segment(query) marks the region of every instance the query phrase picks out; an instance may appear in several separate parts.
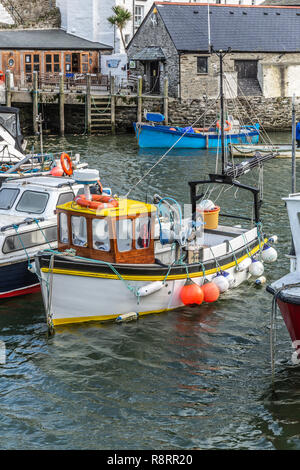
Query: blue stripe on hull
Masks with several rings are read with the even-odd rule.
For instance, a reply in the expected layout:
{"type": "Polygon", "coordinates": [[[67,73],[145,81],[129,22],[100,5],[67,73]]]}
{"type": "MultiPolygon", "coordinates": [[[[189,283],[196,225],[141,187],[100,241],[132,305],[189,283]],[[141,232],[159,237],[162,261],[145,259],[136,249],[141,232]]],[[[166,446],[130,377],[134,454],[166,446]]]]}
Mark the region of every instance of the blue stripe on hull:
{"type": "MultiPolygon", "coordinates": [[[[133,123],[139,147],[144,148],[170,148],[176,143],[175,148],[215,149],[221,146],[221,139],[219,134],[206,136],[198,133],[188,133],[177,142],[182,134],[180,131],[169,131],[169,127],[143,125],[137,129],[136,127],[136,123],[133,123]]],[[[254,128],[248,132],[237,134],[225,134],[225,146],[230,143],[237,144],[254,144],[258,143],[259,137],[259,131],[254,128]]]]}
{"type": "Polygon", "coordinates": [[[37,276],[29,271],[27,262],[18,262],[10,265],[0,266],[0,294],[12,291],[19,289],[25,289],[25,288],[39,283],[37,276]]]}

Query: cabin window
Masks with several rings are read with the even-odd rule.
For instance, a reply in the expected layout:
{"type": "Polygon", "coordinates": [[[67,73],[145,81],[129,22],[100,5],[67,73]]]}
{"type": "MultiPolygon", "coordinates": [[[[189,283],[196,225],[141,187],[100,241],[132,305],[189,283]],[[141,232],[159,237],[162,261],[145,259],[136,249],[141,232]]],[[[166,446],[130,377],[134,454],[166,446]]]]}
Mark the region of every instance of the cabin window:
{"type": "Polygon", "coordinates": [[[58,198],[57,206],[65,204],[73,200],[75,195],[73,192],[65,192],[67,193],[62,193],[58,198]]]}
{"type": "Polygon", "coordinates": [[[92,223],[93,243],[93,248],[99,250],[106,251],[106,252],[110,251],[110,244],[109,231],[108,224],[107,220],[103,219],[93,219],[92,223]]]}
{"type": "Polygon", "coordinates": [[[197,57],[197,73],[200,74],[207,74],[208,72],[208,61],[207,57],[197,57]]]}
{"type": "Polygon", "coordinates": [[[83,73],[87,73],[88,72],[89,64],[88,66],[88,61],[89,57],[88,54],[82,54],[81,58],[82,60],[82,71],[83,73]]]}
{"type": "Polygon", "coordinates": [[[35,191],[24,191],[16,207],[16,211],[25,212],[37,214],[40,214],[44,212],[46,208],[49,197],[49,193],[43,193],[35,191]]]}
{"type": "Polygon", "coordinates": [[[0,209],[3,210],[7,210],[11,209],[19,193],[19,189],[12,189],[6,188],[8,189],[1,189],[0,192],[0,209]]]}
{"type": "Polygon", "coordinates": [[[117,241],[118,250],[119,252],[123,252],[130,251],[132,248],[132,240],[133,236],[132,227],[132,220],[130,219],[120,219],[116,221],[117,241]]]}
{"type": "Polygon", "coordinates": [[[135,239],[136,249],[141,249],[148,248],[150,243],[150,218],[148,217],[140,217],[135,220],[135,239]]]}
{"type": "Polygon", "coordinates": [[[86,218],[82,216],[72,216],[71,218],[72,232],[72,239],[73,245],[80,246],[87,246],[87,225],[86,218]]]}
{"type": "Polygon", "coordinates": [[[68,228],[68,219],[66,214],[64,213],[60,213],[59,218],[59,232],[60,242],[65,244],[69,243],[68,228]]]}
{"type": "Polygon", "coordinates": [[[21,250],[27,249],[41,245],[45,245],[46,243],[45,236],[48,242],[55,242],[57,239],[57,226],[54,226],[43,229],[43,234],[40,230],[36,230],[24,233],[20,233],[15,235],[9,236],[5,239],[3,246],[3,253],[8,253],[21,250]]]}

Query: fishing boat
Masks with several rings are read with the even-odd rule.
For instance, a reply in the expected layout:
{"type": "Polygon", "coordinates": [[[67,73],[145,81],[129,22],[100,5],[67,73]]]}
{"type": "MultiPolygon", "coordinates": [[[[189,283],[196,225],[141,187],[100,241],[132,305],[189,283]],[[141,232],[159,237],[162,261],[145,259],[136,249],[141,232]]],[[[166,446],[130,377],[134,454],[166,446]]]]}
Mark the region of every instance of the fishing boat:
{"type": "MultiPolygon", "coordinates": [[[[228,147],[230,153],[233,157],[242,158],[249,157],[258,152],[261,154],[266,154],[272,152],[276,152],[276,158],[292,158],[292,144],[265,144],[261,143],[252,145],[253,144],[246,144],[246,145],[230,143],[228,147]]],[[[296,158],[300,158],[300,149],[295,152],[296,158]]]]}
{"type": "MultiPolygon", "coordinates": [[[[146,119],[150,122],[138,122],[133,124],[138,145],[142,148],[168,148],[172,147],[179,148],[208,149],[216,149],[222,147],[220,124],[218,120],[215,127],[203,128],[170,126],[160,124],[164,121],[164,116],[159,113],[146,113],[146,119]]],[[[224,143],[225,146],[232,144],[254,144],[258,143],[259,137],[259,124],[249,125],[241,125],[230,116],[226,121],[224,143]]]]}
{"type": "Polygon", "coordinates": [[[91,196],[88,185],[96,182],[99,176],[96,170],[79,170],[74,172],[74,179],[85,186],[85,195],[77,197],[72,201],[57,207],[58,223],[58,250],[45,249],[35,255],[35,271],[40,280],[48,324],[53,328],[58,325],[90,321],[120,320],[175,309],[185,305],[216,301],[220,295],[250,278],[260,281],[264,270],[261,254],[266,243],[270,243],[270,238],[263,233],[259,213],[259,189],[242,184],[236,178],[244,173],[246,167],[251,168],[253,161],[234,169],[230,167],[220,175],[210,174],[209,179],[189,182],[191,198],[191,217],[183,218],[179,203],[173,198],[155,196],[152,204],[123,197],[91,196]],[[253,199],[252,207],[254,218],[224,213],[212,201],[203,199],[207,193],[207,185],[215,187],[219,185],[249,192],[253,199]],[[232,225],[219,224],[219,215],[234,220],[232,225]],[[236,225],[237,218],[245,225],[236,225]]]}
{"type": "Polygon", "coordinates": [[[56,206],[71,200],[84,188],[69,177],[35,176],[19,179],[9,179],[2,184],[0,192],[0,298],[7,298],[36,292],[40,290],[39,280],[31,269],[34,255],[38,250],[46,247],[55,249],[57,245],[57,218],[55,214],[56,206]]]}

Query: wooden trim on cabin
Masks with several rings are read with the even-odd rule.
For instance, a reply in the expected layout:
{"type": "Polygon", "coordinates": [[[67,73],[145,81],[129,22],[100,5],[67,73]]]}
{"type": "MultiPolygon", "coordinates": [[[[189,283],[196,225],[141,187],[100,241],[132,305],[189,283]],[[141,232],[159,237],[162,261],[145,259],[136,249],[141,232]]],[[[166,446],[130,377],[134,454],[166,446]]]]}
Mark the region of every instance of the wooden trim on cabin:
{"type": "Polygon", "coordinates": [[[117,217],[99,217],[92,213],[90,214],[85,214],[75,211],[57,209],[58,220],[57,229],[58,249],[62,251],[69,249],[74,249],[77,255],[82,257],[114,263],[143,264],[153,264],[155,260],[154,251],[154,226],[155,218],[151,212],[143,214],[144,217],[150,217],[150,242],[148,248],[136,249],[135,220],[142,216],[142,215],[117,217]],[[105,219],[108,223],[110,242],[110,250],[109,252],[93,249],[92,229],[92,219],[105,219]],[[116,220],[127,220],[129,219],[133,222],[132,227],[133,233],[131,251],[119,252],[117,243],[116,224],[116,220]],[[87,222],[87,247],[73,245],[72,240],[71,216],[85,217],[87,222]],[[69,243],[65,244],[60,241],[60,213],[65,213],[67,216],[68,233],[69,243]]]}

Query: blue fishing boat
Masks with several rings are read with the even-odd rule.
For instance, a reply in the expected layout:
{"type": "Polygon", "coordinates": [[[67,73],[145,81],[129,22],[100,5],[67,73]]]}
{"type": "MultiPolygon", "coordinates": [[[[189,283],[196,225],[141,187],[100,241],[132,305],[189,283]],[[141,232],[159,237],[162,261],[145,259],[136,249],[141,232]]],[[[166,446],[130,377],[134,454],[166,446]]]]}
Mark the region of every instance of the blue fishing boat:
{"type": "MultiPolygon", "coordinates": [[[[159,113],[147,113],[146,118],[149,123],[133,123],[136,136],[139,147],[144,148],[169,148],[175,146],[175,148],[213,149],[222,148],[221,130],[217,122],[217,127],[202,129],[204,128],[182,127],[169,126],[161,124],[164,119],[163,115],[159,113]]],[[[259,124],[241,126],[235,121],[227,119],[224,131],[224,145],[235,144],[257,144],[259,139],[259,124]]]]}

